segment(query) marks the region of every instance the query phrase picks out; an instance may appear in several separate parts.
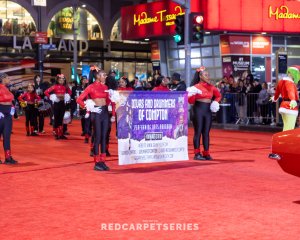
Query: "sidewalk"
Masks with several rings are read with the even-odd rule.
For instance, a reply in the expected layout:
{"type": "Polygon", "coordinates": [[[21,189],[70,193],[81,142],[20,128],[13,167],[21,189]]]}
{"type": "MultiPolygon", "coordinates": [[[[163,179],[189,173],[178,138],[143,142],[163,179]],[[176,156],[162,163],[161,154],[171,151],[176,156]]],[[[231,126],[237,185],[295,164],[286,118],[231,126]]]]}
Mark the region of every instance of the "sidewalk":
{"type": "Polygon", "coordinates": [[[212,127],[212,128],[216,129],[235,130],[242,131],[246,131],[265,132],[271,132],[276,133],[282,131],[282,127],[278,126],[262,125],[256,125],[247,124],[249,125],[242,124],[225,124],[213,122],[212,127]]]}

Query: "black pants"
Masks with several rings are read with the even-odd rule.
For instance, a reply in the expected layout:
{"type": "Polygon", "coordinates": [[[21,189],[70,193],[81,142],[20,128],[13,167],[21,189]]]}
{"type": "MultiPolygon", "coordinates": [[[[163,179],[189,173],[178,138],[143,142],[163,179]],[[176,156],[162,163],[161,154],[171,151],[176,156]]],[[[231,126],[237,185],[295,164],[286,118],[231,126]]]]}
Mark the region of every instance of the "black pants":
{"type": "Polygon", "coordinates": [[[42,112],[38,112],[38,122],[37,126],[35,130],[40,131],[38,132],[43,132],[44,128],[44,122],[45,118],[42,112]]]}
{"type": "Polygon", "coordinates": [[[29,125],[32,127],[37,128],[37,116],[38,112],[37,108],[34,107],[34,104],[28,104],[26,108],[25,109],[26,122],[25,123],[26,127],[29,127],[29,125]]]}
{"type": "Polygon", "coordinates": [[[0,113],[2,113],[0,119],[0,136],[3,136],[3,143],[4,151],[10,150],[10,140],[12,128],[12,116],[10,115],[11,107],[11,106],[4,105],[0,105],[0,113]],[[5,116],[2,116],[3,115],[5,116]]]}
{"type": "Polygon", "coordinates": [[[91,120],[93,128],[94,144],[94,155],[99,155],[99,144],[101,148],[101,153],[105,153],[106,151],[106,140],[108,128],[108,122],[109,124],[108,117],[108,111],[107,106],[103,106],[102,108],[102,112],[100,113],[96,113],[92,112],[91,115],[91,120]]]}
{"type": "Polygon", "coordinates": [[[268,124],[270,120],[271,119],[267,119],[268,110],[268,106],[270,105],[266,104],[263,104],[265,105],[259,105],[261,113],[261,115],[263,118],[263,122],[264,124],[268,124]]]}
{"type": "Polygon", "coordinates": [[[108,129],[106,138],[106,142],[107,146],[109,143],[111,130],[112,128],[112,123],[110,119],[111,119],[112,115],[110,112],[108,115],[108,129]]]}
{"type": "Polygon", "coordinates": [[[53,106],[54,116],[54,128],[58,128],[59,126],[63,126],[63,120],[65,112],[65,105],[64,101],[60,101],[56,103],[55,102],[53,106]]]}
{"type": "Polygon", "coordinates": [[[197,101],[193,107],[194,115],[193,121],[194,129],[194,137],[193,139],[194,149],[199,149],[200,147],[200,140],[202,134],[202,141],[204,148],[205,152],[209,150],[209,133],[211,128],[212,120],[212,114],[210,108],[210,103],[206,103],[197,101]]]}
{"type": "Polygon", "coordinates": [[[88,134],[90,137],[92,134],[92,128],[91,119],[91,115],[87,118],[82,117],[84,118],[84,134],[88,134]]]}

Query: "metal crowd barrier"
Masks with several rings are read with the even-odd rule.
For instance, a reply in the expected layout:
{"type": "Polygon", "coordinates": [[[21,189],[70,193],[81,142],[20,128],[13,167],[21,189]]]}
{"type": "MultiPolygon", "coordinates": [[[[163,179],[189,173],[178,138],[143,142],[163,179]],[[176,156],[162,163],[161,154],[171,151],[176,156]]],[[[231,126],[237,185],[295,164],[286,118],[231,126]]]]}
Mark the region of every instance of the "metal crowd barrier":
{"type": "Polygon", "coordinates": [[[243,94],[237,93],[226,93],[222,95],[222,100],[220,106],[220,110],[216,116],[216,120],[218,123],[245,124],[255,124],[272,125],[276,125],[277,114],[276,107],[276,103],[269,101],[269,97],[265,102],[258,101],[258,94],[254,93],[243,94]]]}

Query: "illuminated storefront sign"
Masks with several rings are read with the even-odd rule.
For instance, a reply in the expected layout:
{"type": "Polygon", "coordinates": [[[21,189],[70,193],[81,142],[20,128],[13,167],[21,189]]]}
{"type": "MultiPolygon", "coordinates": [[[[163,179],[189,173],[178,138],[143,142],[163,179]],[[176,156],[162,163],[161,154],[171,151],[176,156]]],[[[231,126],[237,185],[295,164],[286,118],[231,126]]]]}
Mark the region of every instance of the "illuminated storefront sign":
{"type": "Polygon", "coordinates": [[[272,50],[271,45],[271,38],[266,36],[252,36],[252,54],[271,54],[272,50]]]}
{"type": "Polygon", "coordinates": [[[271,54],[272,49],[271,38],[268,36],[254,36],[232,35],[221,35],[220,38],[221,55],[242,54],[249,55],[250,53],[255,54],[264,54],[268,55],[271,54]]]}
{"type": "Polygon", "coordinates": [[[290,12],[288,7],[286,6],[282,6],[275,8],[274,12],[272,9],[272,6],[269,6],[269,18],[272,18],[274,16],[276,20],[281,19],[300,19],[300,13],[294,13],[290,12]]]}
{"type": "Polygon", "coordinates": [[[231,54],[250,54],[250,36],[246,36],[234,35],[231,36],[227,35],[221,35],[220,39],[221,53],[222,55],[231,54]]]}
{"type": "Polygon", "coordinates": [[[152,37],[156,37],[172,35],[175,33],[175,22],[176,16],[180,15],[184,15],[184,9],[179,5],[171,1],[167,1],[152,2],[152,3],[136,5],[136,6],[123,7],[121,10],[122,28],[122,39],[138,39],[152,37]]]}
{"type": "MultiPolygon", "coordinates": [[[[13,48],[16,49],[28,49],[32,50],[33,48],[33,44],[31,41],[30,37],[27,36],[23,38],[21,43],[22,44],[18,45],[17,40],[17,36],[13,36],[13,48]]],[[[73,51],[74,47],[74,41],[70,40],[60,39],[56,45],[55,44],[56,48],[52,50],[62,51],[73,51]]],[[[84,40],[79,40],[77,46],[79,46],[79,51],[84,52],[88,51],[88,46],[89,48],[88,41],[84,40]]],[[[54,43],[53,42],[52,38],[49,38],[49,45],[51,45],[54,43]]]]}
{"type": "Polygon", "coordinates": [[[35,6],[42,6],[46,7],[47,5],[47,1],[45,0],[32,0],[32,5],[35,6]]]}
{"type": "Polygon", "coordinates": [[[192,11],[201,11],[206,15],[205,28],[208,31],[226,31],[249,32],[287,33],[300,33],[300,1],[282,0],[242,0],[244,1],[236,0],[191,0],[191,6],[196,6],[200,9],[192,9],[192,11]],[[193,3],[197,1],[197,4],[193,3]]]}

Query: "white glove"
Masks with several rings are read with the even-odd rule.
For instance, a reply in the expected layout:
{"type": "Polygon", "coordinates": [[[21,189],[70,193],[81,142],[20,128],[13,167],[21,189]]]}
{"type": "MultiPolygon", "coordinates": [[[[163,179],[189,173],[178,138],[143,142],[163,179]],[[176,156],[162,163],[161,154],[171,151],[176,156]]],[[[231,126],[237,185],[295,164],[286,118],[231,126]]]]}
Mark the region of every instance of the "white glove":
{"type": "Polygon", "coordinates": [[[189,98],[190,97],[197,94],[202,94],[202,91],[194,86],[190,87],[188,87],[187,90],[189,98]]]}
{"type": "Polygon", "coordinates": [[[84,117],[87,119],[88,117],[89,119],[90,114],[91,113],[87,112],[84,117]]]}
{"type": "Polygon", "coordinates": [[[115,120],[115,116],[112,116],[110,120],[112,121],[110,122],[115,122],[116,118],[115,120]]]}
{"type": "Polygon", "coordinates": [[[12,117],[15,113],[15,107],[11,107],[10,115],[12,115],[12,117]]]}
{"type": "Polygon", "coordinates": [[[94,110],[95,102],[91,99],[89,99],[84,102],[85,103],[85,107],[87,111],[92,111],[93,108],[94,110]]]}
{"type": "MultiPolygon", "coordinates": [[[[85,107],[88,112],[102,113],[100,112],[102,112],[102,108],[100,107],[95,107],[95,102],[91,99],[89,99],[84,102],[85,103],[85,107]]],[[[84,118],[87,118],[89,117],[89,115],[86,117],[84,118]]]]}
{"type": "Polygon", "coordinates": [[[0,114],[0,119],[4,118],[4,115],[1,111],[0,114]]]}
{"type": "Polygon", "coordinates": [[[120,100],[120,96],[119,92],[111,89],[108,90],[110,100],[113,102],[119,102],[120,100]]]}
{"type": "Polygon", "coordinates": [[[70,95],[67,93],[65,93],[64,98],[65,103],[69,103],[71,99],[70,95]]]}
{"type": "Polygon", "coordinates": [[[91,111],[92,112],[101,114],[100,113],[102,112],[102,108],[100,107],[94,107],[91,111]]]}
{"type": "Polygon", "coordinates": [[[219,108],[219,103],[217,101],[213,101],[210,106],[210,110],[213,112],[215,112],[219,111],[220,107],[219,108]]]}
{"type": "Polygon", "coordinates": [[[51,94],[49,99],[54,103],[57,102],[59,102],[59,99],[56,94],[51,94]]]}
{"type": "Polygon", "coordinates": [[[275,102],[279,101],[277,100],[279,99],[275,100],[273,95],[270,99],[270,101],[275,102]]]}

